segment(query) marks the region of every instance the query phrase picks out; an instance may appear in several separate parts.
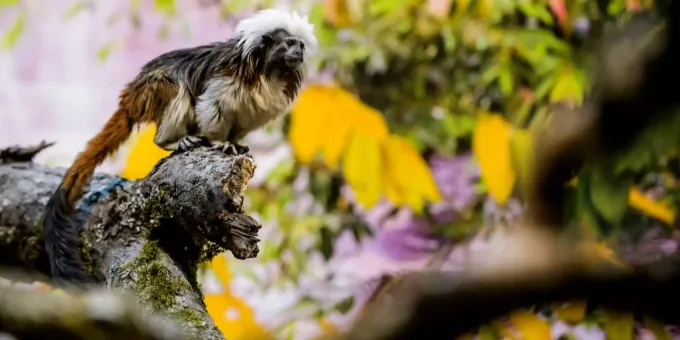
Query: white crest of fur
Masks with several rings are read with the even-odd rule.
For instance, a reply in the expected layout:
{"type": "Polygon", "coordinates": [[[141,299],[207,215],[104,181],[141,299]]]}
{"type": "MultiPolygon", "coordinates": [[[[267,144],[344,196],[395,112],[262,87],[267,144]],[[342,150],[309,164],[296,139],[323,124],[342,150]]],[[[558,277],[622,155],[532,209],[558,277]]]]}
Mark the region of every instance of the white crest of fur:
{"type": "Polygon", "coordinates": [[[266,9],[258,12],[254,15],[239,22],[236,27],[236,34],[240,36],[238,46],[242,47],[244,57],[250,54],[252,50],[261,44],[263,35],[277,29],[284,29],[290,34],[299,38],[305,42],[305,63],[312,52],[316,51],[317,39],[314,32],[314,25],[310,23],[307,16],[302,16],[295,12],[288,12],[276,9],[266,9]]]}

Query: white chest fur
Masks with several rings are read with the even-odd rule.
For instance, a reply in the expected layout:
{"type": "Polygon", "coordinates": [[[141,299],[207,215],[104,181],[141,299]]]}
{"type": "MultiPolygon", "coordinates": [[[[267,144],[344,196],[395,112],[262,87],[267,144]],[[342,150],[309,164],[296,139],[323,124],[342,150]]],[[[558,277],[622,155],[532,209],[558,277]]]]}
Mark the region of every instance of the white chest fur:
{"type": "Polygon", "coordinates": [[[202,134],[214,141],[238,141],[250,132],[261,127],[270,121],[287,112],[293,101],[284,91],[284,83],[275,79],[265,80],[263,76],[256,85],[247,86],[230,77],[222,77],[211,80],[203,94],[199,96],[196,107],[197,121],[202,134]]]}

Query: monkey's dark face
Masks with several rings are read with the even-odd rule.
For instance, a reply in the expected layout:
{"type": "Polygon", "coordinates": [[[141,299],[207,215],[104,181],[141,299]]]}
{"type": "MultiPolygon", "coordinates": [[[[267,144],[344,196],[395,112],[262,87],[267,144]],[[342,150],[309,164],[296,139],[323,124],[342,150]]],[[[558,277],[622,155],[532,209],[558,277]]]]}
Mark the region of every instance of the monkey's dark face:
{"type": "Polygon", "coordinates": [[[266,64],[270,66],[293,69],[299,67],[304,61],[305,44],[303,40],[290,34],[284,30],[277,30],[263,36],[263,43],[265,47],[266,55],[266,64]]]}

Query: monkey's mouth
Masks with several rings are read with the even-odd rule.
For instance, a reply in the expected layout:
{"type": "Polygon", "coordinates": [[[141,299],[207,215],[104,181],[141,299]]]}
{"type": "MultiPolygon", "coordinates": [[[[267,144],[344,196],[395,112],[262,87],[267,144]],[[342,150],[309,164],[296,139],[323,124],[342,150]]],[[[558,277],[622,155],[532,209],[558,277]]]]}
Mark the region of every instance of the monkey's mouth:
{"type": "Polygon", "coordinates": [[[285,59],[286,64],[287,64],[290,66],[296,66],[302,63],[303,62],[303,58],[302,57],[290,56],[286,56],[285,59]]]}

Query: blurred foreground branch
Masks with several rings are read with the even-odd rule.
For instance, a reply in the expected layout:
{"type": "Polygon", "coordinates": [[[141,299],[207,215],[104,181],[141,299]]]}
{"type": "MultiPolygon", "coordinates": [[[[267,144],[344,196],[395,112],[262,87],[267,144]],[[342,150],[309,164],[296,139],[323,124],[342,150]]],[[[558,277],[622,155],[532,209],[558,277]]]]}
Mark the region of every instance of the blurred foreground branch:
{"type": "Polygon", "coordinates": [[[367,307],[342,339],[452,339],[517,309],[545,302],[573,299],[587,299],[589,304],[622,311],[643,313],[666,323],[680,323],[676,310],[680,300],[676,292],[680,284],[680,259],[667,259],[662,262],[626,268],[599,260],[581,251],[566,230],[565,196],[568,183],[586,162],[597,162],[625,149],[651,124],[663,123],[676,117],[680,98],[672,84],[680,78],[680,4],[673,2],[666,10],[668,15],[663,32],[650,35],[650,30],[656,22],[634,20],[623,30],[603,41],[591,100],[580,111],[564,107],[550,117],[552,121],[538,141],[528,209],[522,228],[515,228],[510,234],[496,239],[484,259],[484,264],[464,273],[412,273],[390,286],[390,292],[367,307]]]}
{"type": "Polygon", "coordinates": [[[158,339],[186,339],[177,326],[173,323],[141,313],[134,300],[104,291],[96,291],[78,296],[62,294],[57,295],[46,292],[37,292],[33,290],[15,289],[8,287],[0,287],[0,334],[9,334],[18,339],[158,339]]]}
{"type": "MultiPolygon", "coordinates": [[[[244,191],[256,167],[253,159],[247,156],[231,157],[216,149],[198,148],[184,153],[174,154],[160,161],[146,178],[136,181],[127,181],[115,176],[96,174],[90,183],[86,195],[78,202],[78,219],[82,227],[82,253],[90,270],[105,287],[134,294],[142,310],[161,314],[176,320],[187,334],[202,339],[219,339],[223,337],[208,314],[197,278],[198,265],[226,249],[239,259],[253,258],[259,253],[257,235],[260,225],[241,211],[244,191]]],[[[45,167],[30,162],[33,155],[49,145],[43,144],[32,148],[12,147],[0,152],[0,265],[26,269],[49,276],[49,267],[42,240],[41,219],[45,203],[62,178],[63,170],[45,167]]],[[[76,327],[93,327],[90,331],[112,332],[111,325],[88,318],[97,315],[76,313],[68,323],[44,325],[53,328],[65,327],[62,332],[84,335],[76,327]]],[[[21,325],[21,321],[30,322],[32,316],[24,313],[27,309],[16,308],[2,311],[0,315],[0,331],[11,332],[15,324],[21,325]]],[[[24,296],[2,291],[3,306],[20,304],[27,301],[24,296]]],[[[124,324],[118,324],[120,333],[134,336],[124,324]]],[[[118,311],[124,314],[135,308],[126,304],[126,308],[118,311]]],[[[51,303],[62,303],[47,299],[45,309],[51,303]]],[[[43,311],[41,306],[36,306],[35,313],[43,311]]],[[[116,308],[115,301],[110,306],[116,308]]]]}

